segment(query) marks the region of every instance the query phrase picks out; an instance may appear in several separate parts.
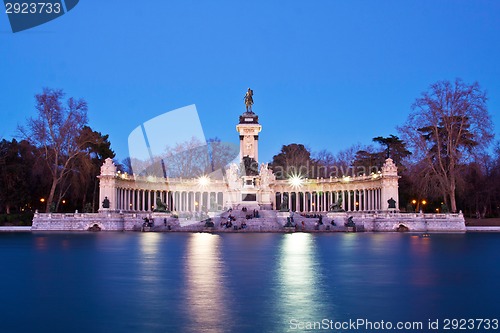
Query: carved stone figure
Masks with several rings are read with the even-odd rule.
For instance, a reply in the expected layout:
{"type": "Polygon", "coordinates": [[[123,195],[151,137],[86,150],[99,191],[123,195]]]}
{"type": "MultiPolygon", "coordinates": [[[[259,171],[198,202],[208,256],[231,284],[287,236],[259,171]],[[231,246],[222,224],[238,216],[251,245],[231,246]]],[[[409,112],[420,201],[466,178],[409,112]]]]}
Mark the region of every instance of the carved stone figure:
{"type": "Polygon", "coordinates": [[[233,163],[232,163],[226,171],[226,175],[229,187],[234,189],[235,188],[241,187],[241,185],[239,181],[239,169],[237,164],[233,163]]]}
{"type": "Polygon", "coordinates": [[[275,180],[276,179],[274,174],[272,170],[270,169],[269,168],[267,163],[262,163],[260,168],[260,172],[259,173],[261,182],[260,183],[262,188],[267,190],[270,186],[275,180]]]}

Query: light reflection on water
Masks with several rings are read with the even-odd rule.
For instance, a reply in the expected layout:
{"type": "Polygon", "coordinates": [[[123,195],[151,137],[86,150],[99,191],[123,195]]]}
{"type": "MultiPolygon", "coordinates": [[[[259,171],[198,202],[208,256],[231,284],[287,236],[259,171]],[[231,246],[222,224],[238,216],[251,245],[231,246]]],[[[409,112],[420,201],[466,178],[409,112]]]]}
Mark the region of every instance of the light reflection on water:
{"type": "MultiPolygon", "coordinates": [[[[283,324],[288,324],[292,319],[300,321],[309,321],[320,320],[327,317],[327,313],[334,316],[335,307],[330,305],[327,310],[327,300],[322,294],[321,289],[331,288],[330,283],[321,275],[321,269],[316,250],[314,235],[307,233],[284,234],[281,243],[277,275],[279,282],[278,305],[283,316],[282,320],[283,324]]],[[[290,325],[283,325],[283,330],[290,325]]]]}
{"type": "Polygon", "coordinates": [[[227,297],[227,293],[224,286],[223,268],[223,264],[221,257],[220,247],[221,237],[217,235],[202,233],[197,233],[190,235],[187,246],[187,251],[185,257],[185,269],[186,287],[184,291],[185,295],[185,302],[184,307],[188,312],[189,324],[186,328],[186,331],[211,332],[217,333],[227,331],[230,327],[227,322],[231,317],[231,309],[227,297]]]}

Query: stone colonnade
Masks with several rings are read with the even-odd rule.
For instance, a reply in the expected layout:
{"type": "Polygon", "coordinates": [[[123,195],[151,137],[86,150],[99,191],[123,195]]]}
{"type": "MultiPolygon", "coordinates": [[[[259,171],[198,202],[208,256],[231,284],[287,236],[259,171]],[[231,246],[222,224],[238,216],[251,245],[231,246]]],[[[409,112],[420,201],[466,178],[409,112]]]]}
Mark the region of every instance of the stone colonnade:
{"type": "Polygon", "coordinates": [[[182,212],[198,212],[212,210],[222,210],[224,203],[224,193],[220,191],[190,191],[188,190],[180,191],[142,189],[119,187],[116,190],[116,209],[126,211],[151,211],[155,209],[158,197],[162,203],[167,204],[170,210],[182,212]]]}
{"type": "MultiPolygon", "coordinates": [[[[287,200],[286,208],[298,212],[324,212],[329,211],[332,204],[341,202],[341,208],[346,211],[358,211],[363,212],[393,210],[397,210],[399,201],[397,168],[391,159],[387,159],[381,171],[377,174],[359,176],[340,179],[306,179],[298,186],[294,186],[286,180],[274,180],[265,186],[253,185],[252,189],[255,194],[255,201],[247,202],[244,198],[246,188],[231,189],[231,182],[227,182],[223,179],[215,180],[209,180],[203,185],[196,179],[171,179],[144,177],[137,177],[117,172],[116,168],[111,159],[107,159],[101,169],[100,182],[100,197],[103,204],[102,209],[114,211],[154,211],[158,199],[164,204],[168,205],[169,210],[180,212],[195,212],[220,211],[229,205],[235,208],[239,205],[249,205],[263,209],[268,207],[271,200],[274,209],[281,210],[283,201],[287,200]],[[263,193],[268,193],[268,198],[264,199],[263,193]],[[107,198],[107,207],[103,207],[107,198]]],[[[233,186],[237,186],[239,182],[235,180],[233,186]]]]}
{"type": "Polygon", "coordinates": [[[329,211],[331,205],[337,202],[341,199],[343,209],[347,211],[376,211],[386,209],[382,202],[382,188],[368,188],[366,189],[342,190],[314,191],[284,191],[276,192],[275,197],[275,208],[280,209],[283,200],[288,200],[287,206],[290,210],[298,212],[322,212],[329,211]]]}

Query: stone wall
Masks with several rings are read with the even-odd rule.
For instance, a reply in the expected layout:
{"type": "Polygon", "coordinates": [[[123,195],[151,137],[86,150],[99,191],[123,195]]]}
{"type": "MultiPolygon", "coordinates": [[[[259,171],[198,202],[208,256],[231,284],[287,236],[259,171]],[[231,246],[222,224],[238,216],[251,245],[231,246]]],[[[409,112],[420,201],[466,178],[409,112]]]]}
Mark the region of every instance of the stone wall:
{"type": "Polygon", "coordinates": [[[402,226],[408,229],[408,231],[421,232],[466,232],[464,214],[425,214],[385,212],[383,213],[364,214],[356,213],[348,213],[348,215],[353,216],[353,221],[358,225],[363,225],[366,231],[397,231],[398,227],[402,226]]]}
{"type": "Polygon", "coordinates": [[[154,214],[143,213],[145,214],[125,214],[117,212],[101,212],[99,213],[81,213],[67,214],[45,213],[36,213],[33,219],[32,230],[57,231],[84,231],[89,230],[92,226],[97,225],[102,231],[117,231],[140,230],[145,216],[149,218],[154,214]]]}
{"type": "MultiPolygon", "coordinates": [[[[203,231],[203,223],[190,223],[190,226],[185,226],[177,219],[173,219],[169,213],[123,213],[111,212],[62,214],[48,213],[38,213],[34,215],[32,231],[85,231],[95,225],[104,231],[137,231],[141,229],[145,217],[153,218],[156,225],[163,225],[164,218],[175,231],[203,231]]],[[[356,225],[365,231],[382,232],[395,232],[401,225],[411,232],[466,232],[465,219],[462,214],[426,214],[383,212],[369,214],[357,212],[342,213],[343,219],[336,217],[335,221],[340,224],[348,216],[352,216],[356,225]]],[[[283,226],[289,213],[278,213],[273,220],[283,226]]],[[[278,231],[274,228],[268,231],[278,231]]],[[[295,223],[300,217],[296,216],[295,223]]],[[[264,232],[267,230],[259,229],[264,232]]]]}

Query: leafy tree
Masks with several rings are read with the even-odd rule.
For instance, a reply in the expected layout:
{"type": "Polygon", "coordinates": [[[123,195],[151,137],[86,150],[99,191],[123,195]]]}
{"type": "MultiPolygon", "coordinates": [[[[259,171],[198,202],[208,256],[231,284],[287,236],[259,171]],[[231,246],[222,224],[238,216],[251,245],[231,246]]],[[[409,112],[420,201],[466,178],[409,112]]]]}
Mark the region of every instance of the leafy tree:
{"type": "Polygon", "coordinates": [[[23,152],[22,145],[14,139],[10,142],[5,140],[0,141],[0,188],[2,189],[0,192],[0,201],[7,214],[10,214],[13,207],[19,207],[23,206],[30,201],[30,186],[29,181],[31,177],[31,165],[27,164],[23,157],[23,152]]]}
{"type": "Polygon", "coordinates": [[[384,152],[370,152],[366,150],[360,150],[356,152],[355,159],[353,165],[356,169],[358,175],[374,173],[378,172],[381,168],[384,163],[386,155],[384,152]]]}
{"type": "Polygon", "coordinates": [[[391,134],[387,137],[381,137],[381,136],[373,138],[372,141],[380,144],[381,145],[386,147],[386,153],[385,158],[391,158],[398,166],[401,165],[403,160],[407,157],[411,155],[410,151],[406,149],[406,143],[397,136],[391,134]]]}
{"type": "Polygon", "coordinates": [[[305,177],[315,177],[314,171],[316,163],[311,157],[310,151],[302,144],[290,144],[282,146],[281,152],[274,156],[270,166],[276,176],[277,179],[286,179],[292,175],[299,175],[305,177]]]}
{"type": "Polygon", "coordinates": [[[426,168],[426,172],[431,174],[436,181],[444,199],[446,206],[451,207],[452,212],[457,212],[456,198],[457,182],[461,167],[473,154],[482,151],[492,141],[492,123],[486,105],[487,98],[486,93],[480,87],[478,83],[468,84],[457,78],[455,82],[443,81],[432,84],[428,91],[422,93],[421,97],[417,99],[413,105],[412,110],[405,125],[399,128],[405,139],[414,153],[417,160],[423,161],[426,168]]]}
{"type": "Polygon", "coordinates": [[[60,185],[59,198],[55,207],[57,211],[63,197],[69,196],[74,204],[80,202],[75,206],[84,208],[86,203],[90,202],[93,208],[96,208],[98,197],[98,179],[97,177],[100,173],[100,169],[106,158],[114,158],[115,154],[111,148],[111,144],[109,141],[109,136],[93,130],[89,126],[84,126],[81,131],[77,140],[80,145],[81,149],[80,153],[74,158],[70,165],[70,172],[60,185]]]}

